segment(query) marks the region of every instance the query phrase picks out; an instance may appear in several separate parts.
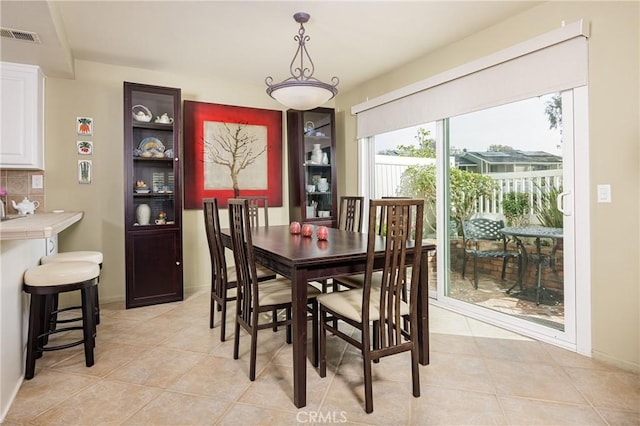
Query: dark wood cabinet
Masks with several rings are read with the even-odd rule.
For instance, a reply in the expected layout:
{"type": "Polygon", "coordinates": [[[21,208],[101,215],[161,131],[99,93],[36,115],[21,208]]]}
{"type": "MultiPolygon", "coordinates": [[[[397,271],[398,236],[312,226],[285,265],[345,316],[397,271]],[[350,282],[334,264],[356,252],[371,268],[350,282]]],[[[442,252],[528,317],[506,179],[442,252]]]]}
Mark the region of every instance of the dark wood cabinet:
{"type": "Polygon", "coordinates": [[[181,89],[124,82],[124,115],[125,217],[126,283],[126,308],[183,300],[182,223],[180,148],[181,89]]]}
{"type": "Polygon", "coordinates": [[[325,108],[318,108],[306,111],[287,110],[288,140],[289,148],[290,220],[334,227],[337,227],[337,188],[335,150],[335,114],[333,109],[325,108]]]}

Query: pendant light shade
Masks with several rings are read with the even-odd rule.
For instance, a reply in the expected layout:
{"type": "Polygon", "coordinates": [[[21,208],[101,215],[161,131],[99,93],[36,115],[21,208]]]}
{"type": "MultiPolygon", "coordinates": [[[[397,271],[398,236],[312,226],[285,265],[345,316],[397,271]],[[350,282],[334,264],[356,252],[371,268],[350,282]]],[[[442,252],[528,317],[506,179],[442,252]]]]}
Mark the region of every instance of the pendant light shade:
{"type": "Polygon", "coordinates": [[[315,68],[310,56],[306,48],[306,43],[310,38],[305,34],[304,23],[308,22],[310,15],[306,13],[300,12],[294,15],[294,20],[300,24],[299,32],[294,38],[298,43],[298,48],[290,65],[291,76],[279,83],[273,83],[273,78],[270,76],[265,79],[267,86],[267,94],[288,108],[298,110],[308,110],[320,106],[334,97],[338,93],[337,86],[340,80],[336,77],[331,78],[332,84],[322,82],[313,76],[315,68]],[[305,60],[310,64],[305,66],[305,60]]]}

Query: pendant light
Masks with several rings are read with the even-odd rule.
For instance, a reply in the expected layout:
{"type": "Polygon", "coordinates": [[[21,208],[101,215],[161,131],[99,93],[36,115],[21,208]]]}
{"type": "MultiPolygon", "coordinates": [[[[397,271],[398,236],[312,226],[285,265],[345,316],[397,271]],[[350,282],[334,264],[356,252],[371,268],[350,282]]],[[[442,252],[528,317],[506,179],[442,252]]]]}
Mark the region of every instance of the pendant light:
{"type": "Polygon", "coordinates": [[[273,78],[269,75],[265,80],[267,87],[266,92],[271,97],[287,107],[296,110],[309,110],[321,105],[335,97],[338,92],[336,87],[340,80],[336,77],[331,77],[332,84],[322,82],[313,76],[315,69],[313,62],[306,48],[306,43],[311,38],[305,32],[304,23],[308,22],[310,14],[298,11],[293,17],[300,25],[298,33],[294,38],[298,43],[298,48],[290,65],[291,76],[279,83],[273,83],[273,78]],[[305,66],[305,60],[310,64],[305,66]]]}

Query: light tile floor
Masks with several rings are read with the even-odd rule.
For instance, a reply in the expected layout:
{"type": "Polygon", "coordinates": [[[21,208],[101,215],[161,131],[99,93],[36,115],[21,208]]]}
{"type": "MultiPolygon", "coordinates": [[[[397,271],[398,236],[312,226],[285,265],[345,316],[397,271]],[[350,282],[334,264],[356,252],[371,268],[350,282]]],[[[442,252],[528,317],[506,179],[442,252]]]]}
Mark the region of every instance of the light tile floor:
{"type": "Polygon", "coordinates": [[[208,329],[208,292],[197,292],[182,302],[127,310],[119,303],[102,305],[102,322],[98,328],[95,366],[86,368],[81,347],[44,354],[37,362],[36,376],[23,384],[5,420],[5,425],[95,425],[99,424],[146,425],[264,425],[334,423],[381,425],[482,425],[486,424],[539,425],[640,425],[640,375],[618,369],[562,349],[517,335],[433,306],[430,311],[431,343],[431,364],[420,368],[421,398],[412,398],[409,360],[407,354],[386,358],[374,367],[374,412],[368,416],[364,411],[361,357],[355,350],[335,337],[328,337],[328,375],[322,380],[310,364],[307,372],[308,386],[307,407],[297,410],[292,403],[292,347],[284,343],[284,328],[277,332],[260,331],[256,382],[248,380],[248,336],[242,336],[240,360],[232,359],[233,329],[230,313],[225,343],[219,341],[219,316],[214,329],[208,329]]]}

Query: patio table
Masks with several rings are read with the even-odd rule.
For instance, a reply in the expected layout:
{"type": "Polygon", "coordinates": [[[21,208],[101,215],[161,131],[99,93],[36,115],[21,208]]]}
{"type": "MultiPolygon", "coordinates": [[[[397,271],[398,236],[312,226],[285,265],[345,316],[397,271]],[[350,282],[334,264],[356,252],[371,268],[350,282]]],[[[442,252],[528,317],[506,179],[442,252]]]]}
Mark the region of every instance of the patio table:
{"type": "MultiPolygon", "coordinates": [[[[293,342],[293,399],[296,407],[300,408],[306,406],[306,366],[307,318],[306,314],[307,298],[307,282],[331,278],[343,275],[364,273],[367,262],[367,234],[347,231],[332,228],[328,228],[328,239],[324,241],[316,240],[315,235],[311,238],[291,234],[288,225],[259,227],[252,230],[255,261],[260,264],[292,280],[293,342]]],[[[417,286],[418,296],[418,342],[420,363],[426,366],[429,362],[428,284],[427,252],[436,248],[434,244],[423,243],[420,280],[417,286]]],[[[374,269],[382,269],[384,258],[384,237],[376,236],[376,252],[380,254],[374,257],[374,269]]],[[[222,237],[225,247],[231,248],[230,230],[222,229],[222,237]]],[[[412,251],[408,250],[408,256],[412,256],[412,251]]]]}
{"type": "MultiPolygon", "coordinates": [[[[536,268],[536,305],[539,305],[541,293],[548,291],[541,283],[541,267],[547,257],[551,263],[551,255],[543,255],[541,251],[541,239],[544,238],[552,239],[554,242],[554,253],[555,251],[555,242],[559,239],[563,238],[563,228],[556,228],[537,226],[526,226],[524,227],[505,227],[500,230],[503,234],[513,237],[522,252],[523,265],[517,282],[522,290],[523,277],[529,261],[529,256],[523,243],[520,238],[529,237],[535,239],[536,253],[531,256],[535,258],[536,268]]],[[[507,292],[508,293],[513,289],[513,285],[507,292]]]]}

